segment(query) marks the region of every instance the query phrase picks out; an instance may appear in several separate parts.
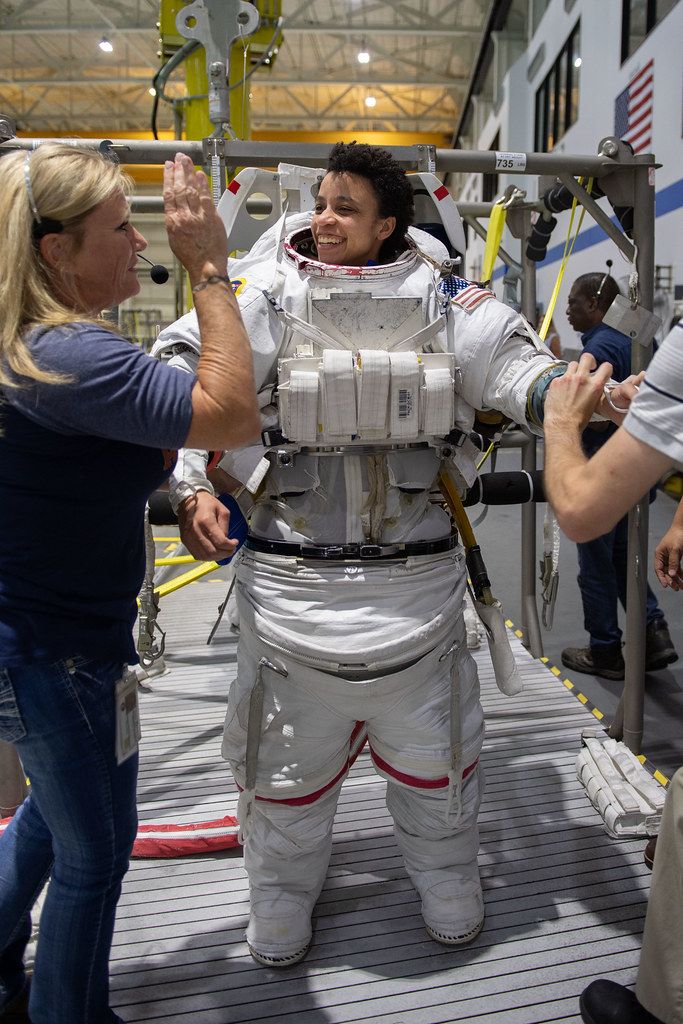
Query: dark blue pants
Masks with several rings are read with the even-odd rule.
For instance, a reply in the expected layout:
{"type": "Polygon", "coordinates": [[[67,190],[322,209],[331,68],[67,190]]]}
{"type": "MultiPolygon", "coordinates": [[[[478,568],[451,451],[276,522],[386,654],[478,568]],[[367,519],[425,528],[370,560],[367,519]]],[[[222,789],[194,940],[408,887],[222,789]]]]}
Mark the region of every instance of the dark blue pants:
{"type": "Polygon", "coordinates": [[[50,880],[40,920],[40,933],[28,1010],[34,1024],[116,1024],[122,1019],[108,1007],[108,966],[117,902],[137,828],[136,805],[137,754],[118,766],[115,754],[115,682],[121,676],[122,665],[75,658],[50,665],[38,664],[0,670],[0,737],[15,745],[31,783],[31,793],[0,837],[0,1010],[13,1000],[24,984],[22,955],[31,930],[30,910],[48,874],[50,880]]]}
{"type": "MultiPolygon", "coordinates": [[[[590,645],[596,647],[619,643],[623,634],[618,624],[618,601],[626,609],[628,526],[628,516],[624,516],[610,532],[589,542],[577,544],[579,568],[578,582],[581,593],[584,615],[584,626],[590,637],[590,645]]],[[[648,626],[664,614],[658,604],[654,594],[648,584],[646,617],[648,626]]]]}

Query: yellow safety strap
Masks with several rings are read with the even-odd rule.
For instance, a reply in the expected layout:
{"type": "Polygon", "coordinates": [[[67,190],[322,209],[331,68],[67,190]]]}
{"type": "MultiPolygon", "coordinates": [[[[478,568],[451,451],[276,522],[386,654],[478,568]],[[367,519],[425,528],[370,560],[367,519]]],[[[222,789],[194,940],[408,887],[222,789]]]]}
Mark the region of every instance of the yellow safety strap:
{"type": "Polygon", "coordinates": [[[202,577],[220,567],[217,561],[211,561],[203,563],[191,570],[174,579],[155,588],[154,593],[161,598],[202,577]]]}
{"type": "Polygon", "coordinates": [[[191,555],[186,555],[184,556],[176,556],[162,557],[155,559],[155,567],[188,564],[198,561],[191,555]]]}
{"type": "Polygon", "coordinates": [[[463,505],[454,483],[448,475],[443,473],[439,475],[438,482],[441,492],[449,506],[464,546],[467,551],[476,544],[474,534],[463,505]]]}
{"type": "Polygon", "coordinates": [[[506,211],[501,198],[494,206],[491,212],[489,220],[481,278],[482,282],[489,282],[492,276],[493,268],[501,243],[503,230],[506,220],[506,211]]]}
{"type": "MultiPolygon", "coordinates": [[[[449,507],[467,555],[473,550],[480,559],[480,554],[472,528],[457,490],[450,476],[446,472],[439,474],[438,481],[439,488],[449,507]]],[[[481,597],[482,603],[489,605],[494,601],[490,588],[484,587],[481,597]]],[[[483,561],[479,563],[483,569],[483,561]]]]}
{"type": "MultiPolygon", "coordinates": [[[[574,217],[578,200],[575,196],[572,203],[567,239],[556,282],[541,326],[538,333],[541,340],[545,341],[552,318],[566,266],[575,242],[580,230],[586,209],[582,206],[574,238],[570,241],[574,217]]],[[[593,178],[589,178],[587,189],[589,195],[592,189],[593,178]]],[[[579,183],[583,184],[583,179],[579,177],[579,183]]]]}

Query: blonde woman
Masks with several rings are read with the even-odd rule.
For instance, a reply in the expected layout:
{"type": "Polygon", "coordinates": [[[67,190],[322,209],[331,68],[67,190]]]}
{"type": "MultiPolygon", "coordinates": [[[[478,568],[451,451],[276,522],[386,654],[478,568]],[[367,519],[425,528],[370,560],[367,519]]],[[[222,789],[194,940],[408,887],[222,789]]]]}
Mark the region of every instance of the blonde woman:
{"type": "Polygon", "coordinates": [[[135,691],[125,666],[138,661],[131,634],[144,567],[143,515],[146,499],[169,475],[178,446],[194,443],[221,448],[243,444],[259,432],[250,346],[225,272],[228,244],[204,175],[180,154],[163,169],[166,221],[171,247],[188,271],[199,315],[204,349],[194,377],[157,362],[110,330],[99,314],[138,292],[137,255],[147,244],[130,222],[126,179],[117,166],[96,152],[74,146],[48,142],[32,152],[14,152],[0,158],[0,218],[5,236],[0,252],[0,668],[0,738],[14,744],[31,783],[30,794],[0,837],[0,1015],[34,1024],[114,1024],[122,1019],[108,1006],[108,962],[117,901],[136,831],[137,742],[134,716],[116,709],[135,702],[135,691]],[[29,985],[22,963],[32,904],[49,876],[33,977],[29,985]]]}

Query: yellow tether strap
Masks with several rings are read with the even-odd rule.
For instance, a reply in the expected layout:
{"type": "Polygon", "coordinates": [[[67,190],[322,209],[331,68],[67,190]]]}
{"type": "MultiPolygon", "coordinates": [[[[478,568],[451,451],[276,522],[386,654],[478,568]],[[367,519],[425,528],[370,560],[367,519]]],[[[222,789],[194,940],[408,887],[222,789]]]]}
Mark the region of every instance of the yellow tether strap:
{"type": "MultiPolygon", "coordinates": [[[[215,561],[210,561],[201,563],[193,569],[159,586],[154,588],[154,593],[160,598],[165,596],[171,593],[219,568],[219,563],[215,561]]],[[[137,600],[138,607],[141,605],[139,596],[137,600]]]]}
{"type": "Polygon", "coordinates": [[[215,561],[209,561],[203,563],[191,570],[174,579],[155,588],[154,592],[161,598],[213,571],[219,567],[219,563],[215,561]]]}
{"type": "Polygon", "coordinates": [[[441,472],[438,478],[439,488],[449,507],[465,549],[468,571],[476,596],[483,604],[490,605],[494,603],[484,563],[466,512],[459,494],[451,478],[446,472],[441,472]]]}
{"type": "Polygon", "coordinates": [[[445,473],[441,473],[438,478],[439,487],[450,508],[464,546],[467,552],[476,543],[473,531],[458,492],[451,478],[445,473]]]}
{"type": "MultiPolygon", "coordinates": [[[[545,340],[552,318],[565,269],[575,242],[580,230],[585,212],[585,207],[582,206],[581,212],[574,237],[570,243],[573,221],[578,200],[575,196],[572,203],[567,239],[558,275],[539,333],[540,340],[545,340]]],[[[586,192],[590,194],[594,178],[589,178],[586,192]]],[[[583,184],[583,179],[579,178],[579,183],[583,184]]]]}
{"type": "Polygon", "coordinates": [[[490,215],[481,278],[482,282],[487,282],[491,279],[493,268],[501,243],[503,230],[506,220],[506,209],[502,204],[504,199],[500,199],[494,206],[490,215]]]}

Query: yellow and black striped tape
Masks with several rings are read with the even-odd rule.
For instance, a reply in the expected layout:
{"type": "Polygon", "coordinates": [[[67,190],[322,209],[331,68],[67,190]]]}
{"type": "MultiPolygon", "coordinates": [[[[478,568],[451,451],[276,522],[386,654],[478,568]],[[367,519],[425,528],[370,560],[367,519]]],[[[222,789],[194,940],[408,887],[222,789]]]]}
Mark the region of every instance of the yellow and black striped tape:
{"type": "MultiPolygon", "coordinates": [[[[549,670],[594,716],[601,723],[605,714],[592,704],[586,695],[581,692],[572,681],[564,676],[563,670],[551,664],[546,656],[539,659],[549,670]]],[[[666,787],[670,780],[662,773],[643,755],[635,755],[660,785],[666,787]]],[[[523,636],[522,631],[517,629],[511,621],[507,619],[506,624],[521,640],[523,636]]]]}

